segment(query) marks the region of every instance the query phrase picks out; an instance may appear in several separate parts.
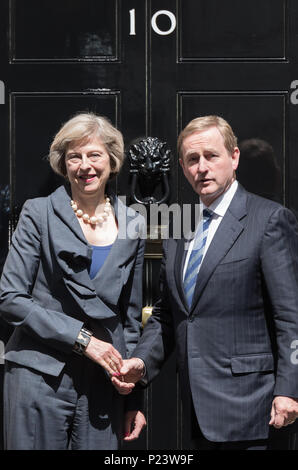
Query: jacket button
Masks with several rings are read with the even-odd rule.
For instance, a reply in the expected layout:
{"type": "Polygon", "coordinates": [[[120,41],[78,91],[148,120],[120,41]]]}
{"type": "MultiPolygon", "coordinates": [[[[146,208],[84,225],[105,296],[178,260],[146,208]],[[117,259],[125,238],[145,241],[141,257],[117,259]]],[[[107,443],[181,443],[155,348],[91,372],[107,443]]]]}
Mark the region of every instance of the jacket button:
{"type": "Polygon", "coordinates": [[[192,315],[191,314],[188,318],[188,321],[191,322],[194,320],[194,316],[192,315]]]}

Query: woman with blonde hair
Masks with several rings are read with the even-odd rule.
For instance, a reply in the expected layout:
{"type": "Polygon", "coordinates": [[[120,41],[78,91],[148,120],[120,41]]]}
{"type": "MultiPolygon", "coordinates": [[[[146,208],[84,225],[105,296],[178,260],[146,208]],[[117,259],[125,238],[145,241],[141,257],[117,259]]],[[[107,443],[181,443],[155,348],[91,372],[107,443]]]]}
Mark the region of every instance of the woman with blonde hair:
{"type": "Polygon", "coordinates": [[[124,358],[129,357],[139,337],[142,299],[142,270],[144,247],[144,220],[140,215],[128,208],[115,196],[107,192],[107,182],[119,172],[123,162],[124,152],[122,135],[107,119],[92,113],[82,113],[65,123],[55,137],[50,148],[49,161],[54,171],[66,178],[66,183],[47,197],[28,200],[24,205],[4,268],[0,285],[0,316],[15,328],[6,348],[4,391],[4,436],[6,449],[119,449],[122,439],[129,441],[137,438],[146,421],[141,410],[141,398],[137,390],[130,398],[119,395],[111,383],[111,375],[118,374],[124,358]],[[134,237],[128,229],[131,222],[134,228],[134,237]]]}

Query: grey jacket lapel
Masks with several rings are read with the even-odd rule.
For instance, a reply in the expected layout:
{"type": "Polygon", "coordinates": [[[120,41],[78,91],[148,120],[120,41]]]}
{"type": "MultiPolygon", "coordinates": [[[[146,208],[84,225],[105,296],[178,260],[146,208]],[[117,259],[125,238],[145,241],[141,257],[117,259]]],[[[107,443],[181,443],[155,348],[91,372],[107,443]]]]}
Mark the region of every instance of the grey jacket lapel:
{"type": "Polygon", "coordinates": [[[187,252],[186,247],[185,249],[187,243],[188,243],[186,239],[183,238],[177,242],[177,247],[175,261],[175,279],[177,287],[177,290],[179,294],[181,301],[187,313],[188,309],[188,305],[185,296],[183,284],[183,269],[186,257],[187,252]]]}
{"type": "Polygon", "coordinates": [[[244,227],[240,220],[247,214],[246,204],[247,202],[247,194],[243,187],[239,185],[238,189],[229,207],[214,236],[202,263],[198,276],[193,298],[192,306],[190,312],[193,311],[204,289],[216,267],[231,248],[243,230],[244,227]]]}
{"type": "Polygon", "coordinates": [[[49,198],[48,211],[49,244],[54,256],[53,262],[57,263],[56,271],[60,271],[60,275],[69,292],[88,316],[95,318],[108,318],[114,316],[115,312],[107,305],[117,305],[122,286],[125,280],[126,268],[130,258],[133,258],[138,240],[129,240],[126,233],[128,222],[133,218],[137,218],[136,212],[131,211],[126,218],[126,207],[116,198],[110,198],[114,207],[119,226],[119,233],[103,268],[102,273],[92,281],[88,272],[92,257],[92,247],[87,243],[78,221],[70,206],[70,195],[65,187],[59,187],[49,198]]]}

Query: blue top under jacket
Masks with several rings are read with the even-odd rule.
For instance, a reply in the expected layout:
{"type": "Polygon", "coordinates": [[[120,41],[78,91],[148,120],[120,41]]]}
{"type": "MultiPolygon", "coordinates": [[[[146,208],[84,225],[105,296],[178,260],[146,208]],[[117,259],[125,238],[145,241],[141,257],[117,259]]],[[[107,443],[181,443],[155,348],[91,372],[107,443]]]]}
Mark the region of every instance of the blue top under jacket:
{"type": "Polygon", "coordinates": [[[103,265],[109,253],[112,246],[112,243],[111,245],[103,246],[92,246],[92,259],[89,272],[90,278],[93,279],[99,271],[103,265]]]}

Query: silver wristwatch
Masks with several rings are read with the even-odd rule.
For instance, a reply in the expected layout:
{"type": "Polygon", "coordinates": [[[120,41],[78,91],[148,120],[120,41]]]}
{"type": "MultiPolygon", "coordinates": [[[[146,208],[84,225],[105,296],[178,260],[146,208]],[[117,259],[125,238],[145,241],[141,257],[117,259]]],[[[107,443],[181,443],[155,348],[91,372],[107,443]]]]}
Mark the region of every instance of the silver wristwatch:
{"type": "Polygon", "coordinates": [[[93,333],[85,328],[83,326],[79,333],[73,348],[73,351],[82,356],[87,347],[91,339],[93,333]]]}

